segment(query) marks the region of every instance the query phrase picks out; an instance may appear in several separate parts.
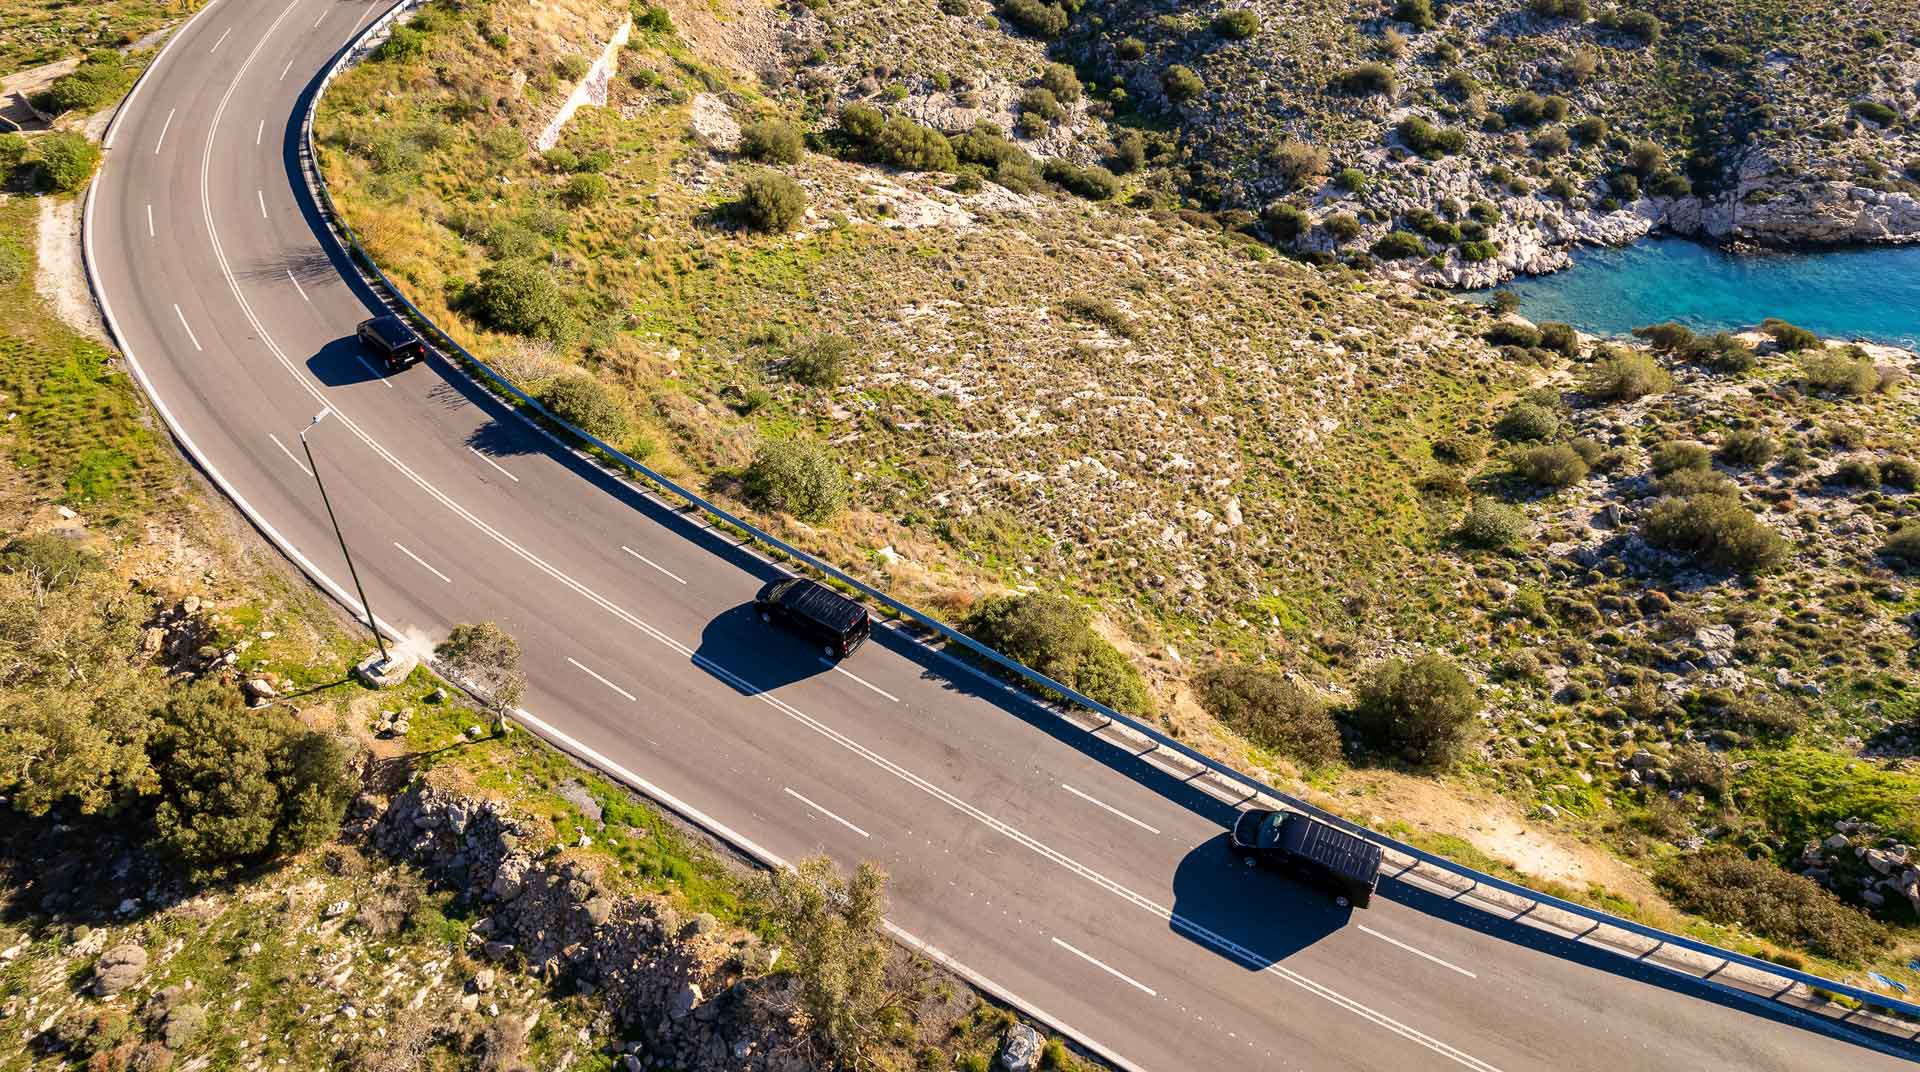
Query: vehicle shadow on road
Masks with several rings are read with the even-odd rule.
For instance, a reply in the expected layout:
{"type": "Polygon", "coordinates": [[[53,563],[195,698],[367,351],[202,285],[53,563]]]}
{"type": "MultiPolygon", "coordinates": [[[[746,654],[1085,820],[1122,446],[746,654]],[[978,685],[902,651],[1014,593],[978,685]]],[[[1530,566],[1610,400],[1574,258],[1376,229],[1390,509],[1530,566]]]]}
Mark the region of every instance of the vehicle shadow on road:
{"type": "Polygon", "coordinates": [[[707,623],[693,658],[694,664],[746,696],[759,695],[831,671],[831,664],[823,659],[820,649],[801,638],[759,618],[752,604],[743,604],[727,610],[707,623]]]}
{"type": "Polygon", "coordinates": [[[382,379],[383,375],[364,350],[364,346],[355,335],[347,335],[331,341],[306,360],[307,369],[324,385],[330,387],[340,387],[382,379]]]}
{"type": "Polygon", "coordinates": [[[1251,971],[1262,971],[1311,946],[1348,925],[1353,909],[1339,907],[1329,898],[1266,870],[1242,865],[1230,853],[1226,834],[1195,846],[1177,866],[1172,883],[1174,899],[1169,930],[1204,948],[1251,971]]]}

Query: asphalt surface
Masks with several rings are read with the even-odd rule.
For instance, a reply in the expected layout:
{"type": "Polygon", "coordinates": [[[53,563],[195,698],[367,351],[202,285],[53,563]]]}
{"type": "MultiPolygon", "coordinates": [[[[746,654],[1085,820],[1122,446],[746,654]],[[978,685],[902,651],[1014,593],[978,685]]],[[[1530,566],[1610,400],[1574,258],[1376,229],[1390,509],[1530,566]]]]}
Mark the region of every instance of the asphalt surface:
{"type": "Polygon", "coordinates": [[[844,862],[875,859],[891,874],[891,922],[1133,1068],[1360,1069],[1871,1069],[1908,1063],[1666,972],[1487,915],[1389,879],[1372,909],[1351,916],[1284,879],[1230,866],[1222,839],[1234,808],[886,629],[841,669],[754,618],[748,603],[773,566],[560,449],[438,359],[390,377],[377,373],[352,338],[375,301],[332,247],[299,171],[299,115],[325,64],[389,0],[219,0],[182,30],[120,116],[91,210],[90,259],[111,322],[147,388],[189,450],[268,535],[337,593],[348,576],[296,438],[323,405],[336,411],[310,437],[373,605],[382,618],[429,642],[455,622],[495,619],[522,640],[532,684],[526,706],[548,727],[706,821],[787,860],[824,850],[844,862]]]}

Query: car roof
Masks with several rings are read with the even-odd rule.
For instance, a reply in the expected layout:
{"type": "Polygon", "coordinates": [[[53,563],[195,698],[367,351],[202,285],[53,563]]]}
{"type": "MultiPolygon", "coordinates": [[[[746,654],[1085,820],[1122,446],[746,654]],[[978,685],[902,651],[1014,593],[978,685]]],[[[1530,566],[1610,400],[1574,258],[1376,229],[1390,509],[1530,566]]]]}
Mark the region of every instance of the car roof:
{"type": "Polygon", "coordinates": [[[1289,814],[1281,833],[1281,847],[1286,853],[1315,861],[1343,876],[1364,881],[1370,881],[1378,870],[1382,854],[1380,846],[1325,823],[1300,814],[1289,814]]]}
{"type": "Polygon", "coordinates": [[[363,325],[375,332],[388,342],[400,342],[411,341],[417,337],[409,325],[397,315],[388,314],[370,319],[363,325]]]}
{"type": "Polygon", "coordinates": [[[830,628],[842,631],[853,627],[866,619],[866,611],[863,605],[838,593],[817,581],[799,577],[795,583],[778,593],[779,602],[790,611],[801,614],[830,628]]]}

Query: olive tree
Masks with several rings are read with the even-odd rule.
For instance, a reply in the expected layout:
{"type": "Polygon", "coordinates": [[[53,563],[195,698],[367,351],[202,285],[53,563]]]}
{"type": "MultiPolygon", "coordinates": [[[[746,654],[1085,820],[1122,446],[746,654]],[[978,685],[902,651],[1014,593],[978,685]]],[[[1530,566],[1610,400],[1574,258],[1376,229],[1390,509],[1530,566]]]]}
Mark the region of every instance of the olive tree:
{"type": "Polygon", "coordinates": [[[456,624],[445,639],[434,650],[443,670],[483,698],[482,702],[494,717],[496,733],[506,731],[508,713],[520,703],[526,689],[526,677],[521,667],[521,649],[516,639],[493,621],[456,624]]]}

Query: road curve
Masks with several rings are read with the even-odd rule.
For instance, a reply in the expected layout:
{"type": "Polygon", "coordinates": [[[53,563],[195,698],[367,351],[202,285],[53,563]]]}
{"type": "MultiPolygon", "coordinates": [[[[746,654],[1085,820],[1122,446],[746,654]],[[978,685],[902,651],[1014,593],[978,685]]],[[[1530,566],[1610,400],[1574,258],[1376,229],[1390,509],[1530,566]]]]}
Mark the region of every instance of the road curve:
{"type": "Polygon", "coordinates": [[[495,619],[521,639],[531,680],[527,705],[548,731],[707,824],[786,860],[823,850],[846,862],[872,858],[891,872],[892,922],[1125,1067],[1351,1069],[1911,1068],[1886,1044],[1869,1047],[1689,979],[1474,910],[1417,885],[1385,880],[1375,908],[1346,920],[1315,894],[1228,865],[1222,839],[1234,807],[886,628],[845,668],[831,668],[798,641],[765,631],[745,606],[772,565],[558,447],[438,358],[391,378],[376,374],[353,343],[353,326],[378,304],[329,239],[300,173],[300,117],[326,63],[392,0],[216,0],[179,31],[117,118],[87,218],[88,265],[112,331],[182,445],[280,548],[345,603],[344,565],[295,438],[324,405],[337,413],[311,437],[371,601],[385,622],[430,639],[457,621],[495,619]]]}

